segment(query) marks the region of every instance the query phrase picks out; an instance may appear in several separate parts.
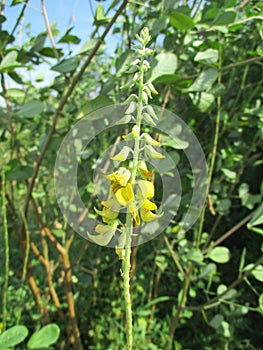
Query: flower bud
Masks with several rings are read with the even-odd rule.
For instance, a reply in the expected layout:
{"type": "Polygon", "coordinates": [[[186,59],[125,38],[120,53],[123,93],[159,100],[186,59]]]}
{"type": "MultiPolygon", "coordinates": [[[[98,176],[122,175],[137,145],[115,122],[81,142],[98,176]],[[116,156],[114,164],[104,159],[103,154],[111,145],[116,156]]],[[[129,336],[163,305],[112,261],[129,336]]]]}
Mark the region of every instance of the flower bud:
{"type": "Polygon", "coordinates": [[[139,126],[135,125],[134,125],[132,129],[132,135],[134,138],[138,138],[140,135],[140,130],[139,126]]]}

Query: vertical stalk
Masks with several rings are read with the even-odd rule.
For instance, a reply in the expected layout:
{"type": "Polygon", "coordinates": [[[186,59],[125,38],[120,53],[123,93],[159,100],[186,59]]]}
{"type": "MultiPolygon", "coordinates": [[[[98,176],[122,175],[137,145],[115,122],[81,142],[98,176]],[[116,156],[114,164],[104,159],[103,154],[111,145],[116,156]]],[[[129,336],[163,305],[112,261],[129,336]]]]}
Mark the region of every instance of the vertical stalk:
{"type": "MultiPolygon", "coordinates": [[[[131,350],[133,345],[133,341],[132,330],[133,327],[132,322],[132,306],[130,286],[131,255],[131,248],[133,228],[133,221],[131,213],[127,211],[126,220],[126,236],[125,253],[122,264],[123,274],[123,278],[124,298],[125,302],[126,322],[126,336],[127,340],[126,349],[131,350]]],[[[143,61],[144,57],[143,55],[140,64],[139,76],[138,93],[137,116],[136,121],[136,125],[138,128],[138,135],[135,139],[134,144],[134,148],[130,182],[132,186],[134,186],[138,165],[140,149],[140,131],[142,116],[143,100],[142,95],[144,82],[143,81],[144,72],[143,71],[143,61]]]]}
{"type": "MultiPolygon", "coordinates": [[[[217,96],[217,109],[216,122],[214,138],[212,151],[210,165],[209,167],[208,180],[206,191],[206,198],[208,197],[212,180],[214,169],[219,139],[220,124],[221,104],[221,96],[217,96]]],[[[205,217],[206,205],[204,205],[201,214],[199,227],[195,242],[196,249],[197,248],[199,248],[200,243],[202,235],[203,228],[204,222],[205,217]]],[[[220,38],[221,40],[220,33],[218,34],[219,50],[219,56],[218,77],[218,84],[220,84],[222,79],[222,74],[221,70],[222,64],[222,48],[220,44],[220,38]]]]}
{"type": "Polygon", "coordinates": [[[2,173],[2,190],[1,194],[2,198],[2,202],[3,224],[4,233],[5,251],[5,275],[3,291],[2,305],[3,309],[3,332],[6,328],[7,314],[7,297],[8,289],[9,267],[9,240],[8,233],[7,214],[6,205],[5,190],[6,186],[5,177],[5,171],[3,166],[2,173]]]}
{"type": "MultiPolygon", "coordinates": [[[[24,260],[22,272],[21,284],[20,288],[20,293],[21,297],[20,300],[22,300],[22,290],[24,286],[26,278],[28,263],[29,259],[30,243],[30,238],[28,228],[27,221],[22,210],[21,209],[21,214],[23,222],[25,227],[26,243],[24,258],[24,260]]],[[[18,325],[20,321],[23,308],[23,306],[20,301],[20,304],[18,308],[17,316],[16,325],[18,325]]]]}

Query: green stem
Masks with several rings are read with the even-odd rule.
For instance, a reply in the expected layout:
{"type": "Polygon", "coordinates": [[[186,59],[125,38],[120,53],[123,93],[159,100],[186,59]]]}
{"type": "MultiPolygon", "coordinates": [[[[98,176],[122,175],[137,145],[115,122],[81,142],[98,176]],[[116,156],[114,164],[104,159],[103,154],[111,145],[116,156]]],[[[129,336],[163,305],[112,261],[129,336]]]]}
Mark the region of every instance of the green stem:
{"type": "Polygon", "coordinates": [[[7,314],[7,297],[8,289],[9,267],[9,242],[8,231],[7,216],[6,203],[5,190],[6,186],[5,177],[5,171],[3,167],[2,172],[2,202],[3,224],[4,231],[5,251],[5,275],[3,291],[3,296],[2,300],[3,306],[3,332],[6,328],[7,314]]]}
{"type": "MultiPolygon", "coordinates": [[[[132,321],[132,306],[130,284],[131,255],[131,248],[133,228],[133,219],[131,213],[127,211],[126,220],[126,236],[125,253],[122,264],[123,274],[123,283],[125,304],[126,320],[126,334],[127,340],[126,349],[131,350],[133,346],[133,337],[132,332],[133,328],[132,321]]],[[[142,97],[143,87],[143,77],[144,73],[142,68],[143,62],[144,57],[142,57],[140,66],[139,77],[139,84],[137,112],[137,118],[136,124],[139,130],[138,135],[135,139],[134,144],[133,160],[132,165],[131,174],[131,178],[130,182],[132,186],[134,186],[138,165],[140,149],[140,131],[142,115],[143,101],[142,97]]]]}
{"type": "MultiPolygon", "coordinates": [[[[214,138],[211,158],[208,175],[208,181],[206,191],[206,198],[208,197],[212,181],[217,151],[219,139],[220,124],[221,106],[221,96],[217,96],[217,109],[216,122],[214,138]]],[[[200,248],[199,247],[201,240],[204,223],[206,209],[206,205],[205,204],[202,210],[200,218],[200,222],[198,232],[196,237],[195,244],[196,248],[200,248]]],[[[221,70],[222,64],[222,48],[223,47],[219,46],[219,61],[218,80],[218,84],[222,83],[221,82],[222,76],[221,70]]],[[[220,44],[220,35],[219,33],[218,41],[220,44]]]]}
{"type": "Polygon", "coordinates": [[[123,268],[123,279],[124,297],[125,301],[126,323],[126,327],[127,347],[126,345],[127,350],[131,350],[133,342],[132,331],[133,326],[132,325],[132,305],[130,287],[130,280],[131,258],[131,245],[132,223],[132,217],[130,213],[127,213],[126,220],[126,238],[125,253],[122,264],[123,268]]]}
{"type": "MultiPolygon", "coordinates": [[[[24,215],[23,210],[21,210],[21,214],[24,226],[25,227],[26,243],[24,258],[23,268],[22,273],[20,295],[20,300],[22,301],[23,288],[25,283],[27,271],[28,261],[29,261],[30,241],[29,232],[28,228],[27,221],[24,215]]],[[[16,324],[17,326],[20,322],[21,316],[23,308],[23,306],[20,302],[20,304],[18,307],[17,317],[16,324]]]]}

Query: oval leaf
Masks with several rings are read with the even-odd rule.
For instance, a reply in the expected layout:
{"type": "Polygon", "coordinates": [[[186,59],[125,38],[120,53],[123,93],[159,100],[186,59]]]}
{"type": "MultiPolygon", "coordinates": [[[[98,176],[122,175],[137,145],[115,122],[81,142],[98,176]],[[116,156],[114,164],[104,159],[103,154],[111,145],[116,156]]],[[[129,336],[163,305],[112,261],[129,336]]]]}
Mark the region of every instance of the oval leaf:
{"type": "Polygon", "coordinates": [[[19,326],[15,326],[5,331],[5,332],[0,335],[0,349],[3,350],[10,348],[20,343],[27,337],[28,333],[27,327],[18,325],[19,326]]]}
{"type": "Polygon", "coordinates": [[[42,101],[32,100],[27,102],[20,108],[20,109],[18,113],[24,117],[27,118],[32,118],[38,115],[42,112],[44,107],[42,101]]]}
{"type": "Polygon", "coordinates": [[[150,81],[154,81],[163,82],[162,79],[163,76],[166,80],[168,74],[169,75],[174,74],[174,73],[177,68],[177,56],[172,53],[169,52],[165,53],[161,53],[156,56],[157,63],[153,68],[151,72],[151,74],[150,81]]]}
{"type": "Polygon", "coordinates": [[[208,253],[207,257],[214,261],[218,263],[226,263],[229,261],[230,257],[230,252],[228,248],[226,247],[218,246],[213,249],[208,253]]]}
{"type": "Polygon", "coordinates": [[[170,22],[172,26],[179,29],[186,30],[192,29],[195,25],[195,24],[192,19],[188,16],[182,13],[178,12],[174,12],[170,17],[170,22]]]}
{"type": "Polygon", "coordinates": [[[30,339],[27,345],[29,349],[35,349],[39,348],[48,347],[53,344],[58,340],[60,334],[60,330],[58,326],[58,325],[53,323],[45,326],[38,331],[33,334],[30,339]]]}

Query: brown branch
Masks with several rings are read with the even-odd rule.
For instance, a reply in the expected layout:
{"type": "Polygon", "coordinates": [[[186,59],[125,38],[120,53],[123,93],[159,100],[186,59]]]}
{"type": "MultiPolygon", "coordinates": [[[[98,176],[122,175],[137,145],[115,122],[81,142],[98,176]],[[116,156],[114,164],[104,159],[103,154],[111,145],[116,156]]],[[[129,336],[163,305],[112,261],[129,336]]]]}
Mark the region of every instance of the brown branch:
{"type": "Polygon", "coordinates": [[[56,48],[56,46],[52,32],[49,21],[45,5],[45,0],[41,0],[42,10],[43,15],[45,22],[48,34],[52,47],[54,54],[58,62],[60,61],[60,58],[58,52],[56,48]]]}
{"type": "Polygon", "coordinates": [[[70,320],[73,334],[72,341],[73,348],[76,350],[84,350],[81,340],[80,336],[80,332],[78,326],[75,309],[75,304],[72,289],[71,282],[72,284],[72,276],[71,272],[69,256],[67,252],[63,255],[63,262],[65,274],[65,278],[64,278],[67,296],[67,300],[69,315],[70,320]]]}
{"type": "Polygon", "coordinates": [[[216,303],[232,289],[239,285],[240,284],[250,275],[253,270],[263,262],[263,257],[260,257],[255,263],[249,270],[245,272],[238,278],[229,285],[226,290],[212,299],[207,302],[206,303],[199,306],[192,306],[187,307],[186,305],[185,309],[186,309],[194,311],[200,311],[207,308],[212,307],[212,305],[216,303]]]}
{"type": "MultiPolygon", "coordinates": [[[[230,64],[225,66],[220,69],[217,70],[219,71],[223,71],[231,69],[237,67],[252,63],[257,62],[263,59],[263,56],[257,56],[259,57],[255,57],[247,59],[246,60],[230,64]]],[[[200,75],[198,74],[195,74],[191,75],[176,79],[175,82],[175,83],[183,81],[191,80],[196,78],[200,75]]],[[[211,68],[217,69],[217,67],[213,67],[211,68]]]]}
{"type": "Polygon", "coordinates": [[[51,270],[49,261],[43,257],[38,249],[33,242],[30,242],[30,245],[31,249],[35,255],[41,263],[45,269],[46,274],[47,278],[48,286],[51,297],[54,304],[58,311],[59,317],[60,315],[61,320],[65,321],[65,317],[61,309],[61,304],[56,291],[53,283],[51,270]]]}
{"type": "Polygon", "coordinates": [[[39,170],[48,147],[54,132],[55,132],[56,126],[60,116],[68,100],[82,76],[86,69],[89,65],[103,42],[103,41],[109,32],[111,28],[117,19],[128,3],[128,0],[124,0],[123,2],[116,12],[112,19],[107,26],[101,37],[98,40],[96,44],[88,57],[78,72],[73,79],[71,84],[69,88],[66,92],[61,98],[60,102],[53,120],[52,125],[49,131],[46,139],[41,151],[30,182],[28,187],[27,194],[25,201],[24,210],[25,217],[27,217],[28,210],[29,204],[32,194],[33,189],[39,170]]]}
{"type": "Polygon", "coordinates": [[[0,10],[0,14],[3,15],[5,6],[6,4],[6,0],[2,0],[1,3],[0,10]]]}
{"type": "Polygon", "coordinates": [[[177,311],[172,321],[169,332],[169,337],[167,340],[165,345],[164,350],[169,350],[171,346],[175,332],[178,326],[180,319],[181,313],[185,307],[187,301],[187,297],[190,286],[191,277],[194,269],[194,265],[191,263],[188,267],[188,268],[185,279],[184,280],[183,292],[182,292],[179,304],[177,308],[177,311]]]}
{"type": "MultiPolygon", "coordinates": [[[[48,227],[44,224],[38,207],[36,203],[32,197],[32,203],[34,208],[41,228],[42,234],[45,234],[55,246],[61,255],[63,261],[64,273],[64,279],[66,291],[68,308],[69,316],[71,324],[72,331],[71,342],[75,350],[83,350],[83,346],[81,341],[80,334],[76,317],[74,299],[72,289],[72,277],[70,265],[69,254],[68,250],[63,247],[56,239],[48,227]]],[[[37,252],[36,247],[33,247],[34,251],[39,255],[40,260],[45,267],[48,280],[49,288],[52,299],[54,303],[60,311],[60,303],[55,290],[53,286],[52,277],[50,270],[49,262],[37,252]]],[[[61,313],[62,320],[65,316],[61,313]]]]}
{"type": "Polygon", "coordinates": [[[234,233],[241,227],[247,223],[251,218],[253,215],[253,213],[251,213],[242,220],[228,231],[224,234],[210,246],[202,251],[203,254],[205,254],[212,249],[217,246],[229,237],[234,233]]]}

